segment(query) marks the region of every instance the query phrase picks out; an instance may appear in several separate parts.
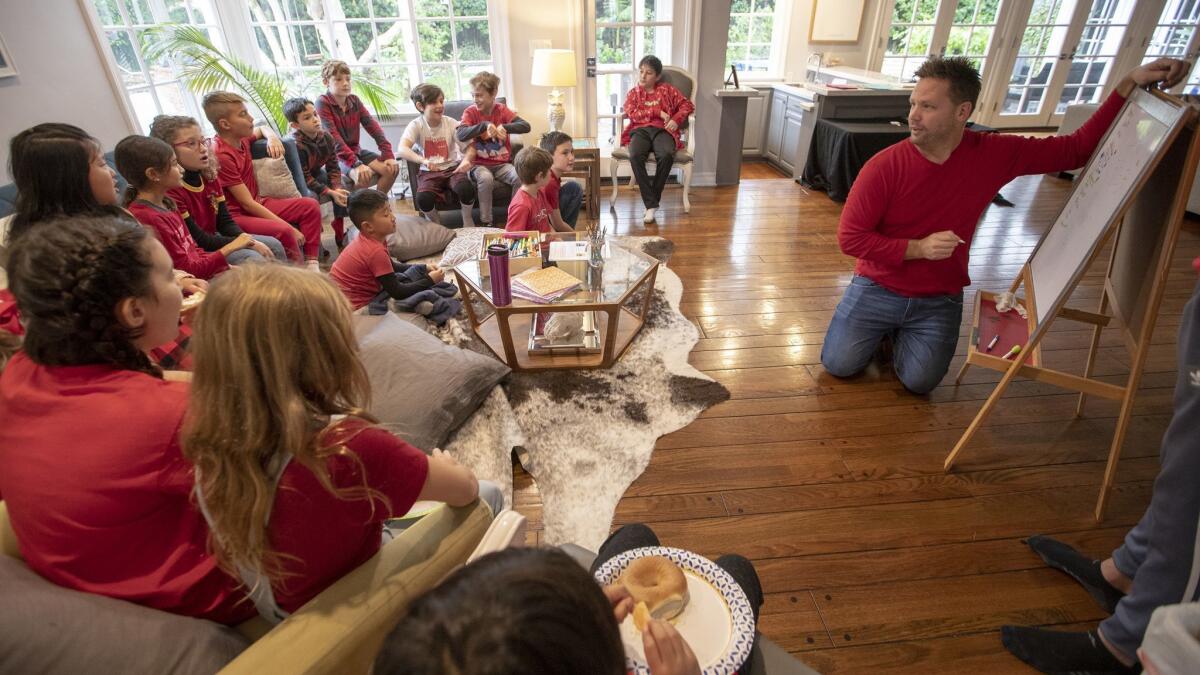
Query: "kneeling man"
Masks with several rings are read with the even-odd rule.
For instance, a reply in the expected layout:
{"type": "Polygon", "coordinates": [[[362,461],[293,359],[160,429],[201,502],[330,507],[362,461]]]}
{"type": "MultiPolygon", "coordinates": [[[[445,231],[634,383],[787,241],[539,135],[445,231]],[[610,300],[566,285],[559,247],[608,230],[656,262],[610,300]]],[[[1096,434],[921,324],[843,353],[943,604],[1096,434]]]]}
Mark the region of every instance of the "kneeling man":
{"type": "Polygon", "coordinates": [[[895,372],[906,389],[922,395],[933,389],[947,372],[959,336],[964,287],[969,285],[968,252],[979,217],[999,189],[1017,176],[1064,171],[1084,165],[1135,87],[1162,83],[1165,89],[1179,82],[1188,72],[1187,62],[1163,58],[1136,68],[1123,78],[1109,97],[1082,127],[1070,135],[1036,139],[1014,135],[976,133],[965,128],[980,93],[980,74],[967,58],[931,58],[915,73],[919,79],[910,99],[910,138],[881,151],[866,163],[849,194],[837,232],[842,251],[857,258],[855,275],[838,306],[825,338],[821,359],[826,371],[841,378],[861,373],[885,339],[892,341],[895,372]]]}

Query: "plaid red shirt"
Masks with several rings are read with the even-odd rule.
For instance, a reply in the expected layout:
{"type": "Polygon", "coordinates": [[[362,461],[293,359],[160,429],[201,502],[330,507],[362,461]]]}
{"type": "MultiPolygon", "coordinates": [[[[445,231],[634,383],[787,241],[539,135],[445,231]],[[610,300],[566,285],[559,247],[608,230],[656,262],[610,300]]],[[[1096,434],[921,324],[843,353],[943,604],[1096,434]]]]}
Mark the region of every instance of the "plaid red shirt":
{"type": "Polygon", "coordinates": [[[327,190],[341,188],[341,172],[335,151],[336,143],[330,133],[324,132],[316,139],[310,138],[298,129],[292,133],[295,140],[306,185],[316,195],[324,195],[327,190]],[[315,178],[315,172],[323,167],[326,172],[326,184],[315,178]]]}
{"type": "Polygon", "coordinates": [[[338,105],[335,98],[327,93],[319,97],[315,106],[323,127],[334,139],[338,158],[347,166],[356,167],[362,163],[358,158],[360,125],[373,138],[379,150],[380,157],[385,160],[394,158],[392,147],[379,123],[374,119],[358,97],[352,94],[345,100],[345,107],[338,105]]]}
{"type": "Polygon", "coordinates": [[[640,85],[636,86],[627,94],[624,105],[624,112],[631,122],[622,131],[621,146],[628,145],[633,129],[647,126],[665,128],[666,124],[659,113],[666,111],[678,126],[675,131],[670,132],[676,141],[678,150],[684,147],[680,137],[680,130],[695,109],[694,104],[672,85],[659,81],[653,90],[648,92],[640,85]]]}

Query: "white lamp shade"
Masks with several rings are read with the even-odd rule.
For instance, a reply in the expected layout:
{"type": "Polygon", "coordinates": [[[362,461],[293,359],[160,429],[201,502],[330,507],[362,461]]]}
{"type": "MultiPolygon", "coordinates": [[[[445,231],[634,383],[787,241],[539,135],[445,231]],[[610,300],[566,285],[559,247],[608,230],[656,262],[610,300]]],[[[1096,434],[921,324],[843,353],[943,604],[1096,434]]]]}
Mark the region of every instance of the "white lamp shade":
{"type": "Polygon", "coordinates": [[[532,70],[532,84],[537,86],[560,87],[572,87],[576,85],[576,75],[577,67],[574,51],[569,49],[538,49],[534,51],[532,70]]]}

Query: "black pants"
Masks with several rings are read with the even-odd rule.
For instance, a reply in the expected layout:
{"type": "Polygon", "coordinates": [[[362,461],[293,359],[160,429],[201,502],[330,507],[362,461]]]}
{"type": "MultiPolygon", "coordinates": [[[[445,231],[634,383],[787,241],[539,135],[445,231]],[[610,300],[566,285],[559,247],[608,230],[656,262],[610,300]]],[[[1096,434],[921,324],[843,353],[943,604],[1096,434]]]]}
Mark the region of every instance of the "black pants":
{"type": "Polygon", "coordinates": [[[657,208],[668,177],[673,166],[676,144],[674,137],[665,129],[654,127],[640,127],[632,131],[628,149],[630,154],[631,168],[639,186],[641,197],[646,208],[657,208]],[[652,180],[649,176],[646,169],[646,161],[652,151],[656,165],[656,171],[652,180]]]}
{"type": "MultiPolygon", "coordinates": [[[[657,535],[645,524],[630,524],[622,527],[610,535],[601,546],[590,570],[593,575],[606,562],[616,556],[633,549],[660,545],[657,535]]],[[[753,565],[748,559],[736,554],[727,554],[715,560],[716,564],[727,572],[744,591],[750,603],[756,626],[764,599],[761,584],[753,565]]]]}

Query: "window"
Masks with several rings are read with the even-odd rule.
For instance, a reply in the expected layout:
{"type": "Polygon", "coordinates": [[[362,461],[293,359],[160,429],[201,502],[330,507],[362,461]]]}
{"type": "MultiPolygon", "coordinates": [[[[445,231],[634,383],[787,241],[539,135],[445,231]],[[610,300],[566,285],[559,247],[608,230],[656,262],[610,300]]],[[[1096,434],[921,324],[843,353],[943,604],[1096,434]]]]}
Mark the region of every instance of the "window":
{"type": "Polygon", "coordinates": [[[733,67],[751,77],[771,77],[778,74],[782,40],[780,34],[783,21],[777,17],[778,0],[734,0],[731,7],[730,26],[726,54],[726,68],[733,67]]]}
{"type": "Polygon", "coordinates": [[[895,0],[890,29],[888,33],[881,71],[886,74],[898,77],[906,81],[911,80],[915,72],[925,60],[930,51],[939,5],[938,0],[895,0]]]}
{"type": "Polygon", "coordinates": [[[666,63],[671,61],[674,0],[594,0],[595,8],[597,117],[596,122],[596,137],[602,145],[619,135],[623,101],[626,93],[636,84],[637,63],[644,55],[656,55],[666,63]]]}
{"type": "Polygon", "coordinates": [[[1055,110],[1056,114],[1064,113],[1068,105],[1099,102],[1108,81],[1135,6],[1134,0],[1095,0],[1090,10],[1063,89],[1055,110]]]}
{"type": "Polygon", "coordinates": [[[945,51],[947,56],[966,56],[976,67],[982,75],[985,71],[992,40],[1001,6],[1000,0],[958,0],[945,51]]]}
{"type": "Polygon", "coordinates": [[[92,0],[100,28],[106,39],[140,128],[146,128],[155,114],[168,113],[200,116],[198,98],[179,80],[177,67],[169,62],[146,64],[139,45],[143,29],[169,22],[184,23],[203,28],[218,47],[243,60],[283,75],[292,94],[314,97],[325,91],[319,77],[322,62],[335,58],[348,62],[357,74],[374,80],[397,96],[392,112],[412,110],[407,94],[416,82],[438,83],[449,99],[470,98],[469,80],[477,71],[494,69],[489,0],[225,0],[92,0]]]}
{"type": "Polygon", "coordinates": [[[101,31],[107,41],[120,81],[124,87],[140,129],[147,129],[154,116],[166,112],[199,116],[200,110],[196,99],[180,80],[178,70],[171,62],[147,62],[141,47],[141,36],[145,30],[159,24],[169,22],[186,23],[201,28],[220,46],[221,39],[212,0],[95,0],[94,4],[101,31]]]}
{"type": "MultiPolygon", "coordinates": [[[[1156,24],[1144,57],[1143,63],[1165,56],[1194,60],[1198,49],[1197,26],[1200,21],[1200,0],[1168,0],[1156,24]]],[[[1195,94],[1200,93],[1200,68],[1193,64],[1193,69],[1184,88],[1184,93],[1195,94]]]]}

